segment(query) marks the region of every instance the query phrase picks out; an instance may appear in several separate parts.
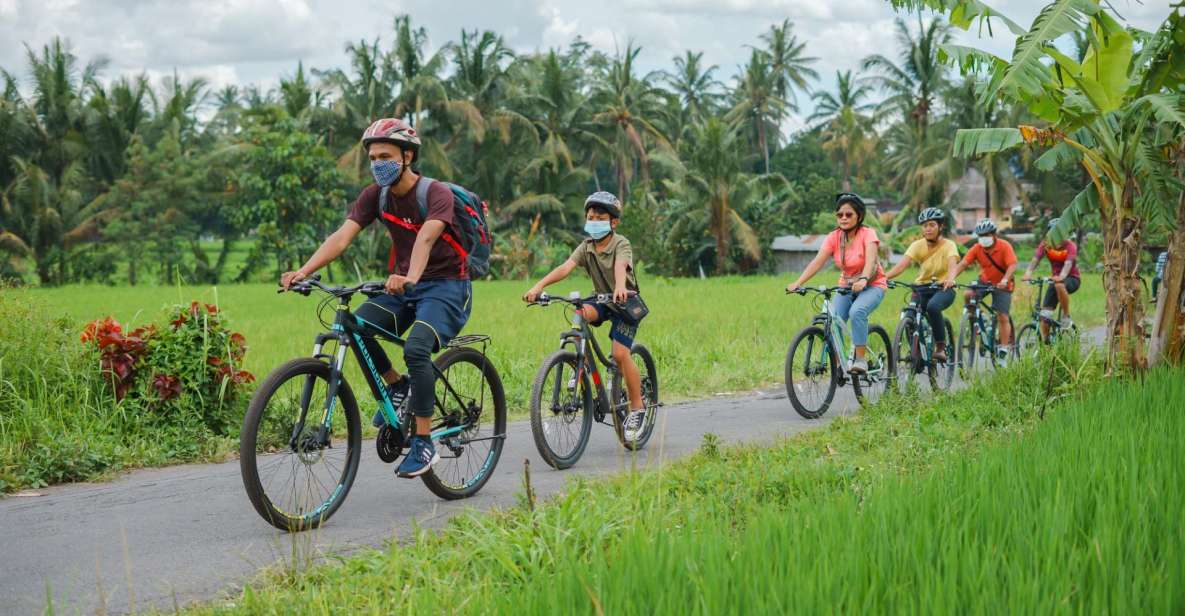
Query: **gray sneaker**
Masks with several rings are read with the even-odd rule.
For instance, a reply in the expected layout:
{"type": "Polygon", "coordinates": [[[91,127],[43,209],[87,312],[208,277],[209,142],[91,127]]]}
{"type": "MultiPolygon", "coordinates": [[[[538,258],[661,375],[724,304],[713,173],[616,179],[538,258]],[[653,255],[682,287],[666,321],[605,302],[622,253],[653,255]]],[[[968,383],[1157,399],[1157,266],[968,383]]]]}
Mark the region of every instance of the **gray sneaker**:
{"type": "Polygon", "coordinates": [[[626,441],[633,442],[638,439],[645,425],[646,413],[645,409],[644,410],[631,411],[627,416],[624,422],[624,426],[623,435],[626,441]]]}
{"type": "Polygon", "coordinates": [[[1061,329],[1065,330],[1069,330],[1073,328],[1074,324],[1069,316],[1064,316],[1061,320],[1059,324],[1061,329]]]}
{"type": "Polygon", "coordinates": [[[866,374],[868,370],[868,363],[866,359],[855,359],[852,363],[849,372],[853,374],[866,374]]]}

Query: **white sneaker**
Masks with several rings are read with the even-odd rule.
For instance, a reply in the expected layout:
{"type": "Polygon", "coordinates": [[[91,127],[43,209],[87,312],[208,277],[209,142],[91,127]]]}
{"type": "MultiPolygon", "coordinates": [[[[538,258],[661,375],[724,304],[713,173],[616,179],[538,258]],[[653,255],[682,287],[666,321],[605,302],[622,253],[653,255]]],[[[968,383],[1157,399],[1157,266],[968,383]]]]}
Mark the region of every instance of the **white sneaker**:
{"type": "Polygon", "coordinates": [[[624,437],[626,441],[633,442],[639,438],[645,425],[646,413],[645,409],[644,410],[631,411],[627,416],[624,422],[624,437]]]}
{"type": "Polygon", "coordinates": [[[1069,330],[1073,328],[1073,322],[1069,316],[1064,316],[1058,325],[1064,330],[1069,330]]]}

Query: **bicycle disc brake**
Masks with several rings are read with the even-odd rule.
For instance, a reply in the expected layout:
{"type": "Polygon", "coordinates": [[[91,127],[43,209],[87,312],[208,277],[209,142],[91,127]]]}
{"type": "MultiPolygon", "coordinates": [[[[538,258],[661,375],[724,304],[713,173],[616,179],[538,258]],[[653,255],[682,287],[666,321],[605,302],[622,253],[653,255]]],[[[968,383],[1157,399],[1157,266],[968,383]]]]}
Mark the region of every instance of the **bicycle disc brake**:
{"type": "Polygon", "coordinates": [[[394,428],[388,424],[384,424],[380,429],[376,438],[376,447],[379,458],[386,463],[393,463],[398,459],[402,452],[404,444],[404,439],[402,431],[394,428]]]}

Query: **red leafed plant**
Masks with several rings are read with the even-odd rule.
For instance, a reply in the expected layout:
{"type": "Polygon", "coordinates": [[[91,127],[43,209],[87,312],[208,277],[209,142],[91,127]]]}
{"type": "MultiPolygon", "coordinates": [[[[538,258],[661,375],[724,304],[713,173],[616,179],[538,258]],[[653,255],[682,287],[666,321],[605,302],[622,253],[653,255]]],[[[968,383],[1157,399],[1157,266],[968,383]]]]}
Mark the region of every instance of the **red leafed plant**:
{"type": "Polygon", "coordinates": [[[112,383],[117,400],[122,400],[129,390],[134,384],[137,370],[146,354],[149,339],[155,334],[155,328],[150,326],[138,328],[125,334],[120,324],[109,316],[87,324],[81,336],[82,343],[91,343],[100,351],[100,368],[103,374],[112,383]]]}

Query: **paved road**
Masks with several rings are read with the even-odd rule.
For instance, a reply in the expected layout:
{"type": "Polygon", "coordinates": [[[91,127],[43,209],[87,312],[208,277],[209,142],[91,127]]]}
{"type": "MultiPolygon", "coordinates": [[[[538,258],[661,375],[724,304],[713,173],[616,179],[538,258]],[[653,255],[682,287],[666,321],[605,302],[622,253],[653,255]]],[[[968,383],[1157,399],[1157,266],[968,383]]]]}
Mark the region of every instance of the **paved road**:
{"type": "Polygon", "coordinates": [[[527,422],[513,423],[496,473],[479,495],[460,503],[445,503],[429,493],[420,481],[397,479],[391,467],[380,462],[370,442],[364,443],[362,465],[347,501],[322,530],[295,535],[278,532],[259,518],[247,500],[240,479],[238,462],[136,471],[109,483],[68,485],[39,491],[42,495],[0,498],[0,613],[41,614],[51,594],[56,613],[124,612],[154,606],[165,609],[232,593],[261,569],[278,561],[292,562],[294,548],[302,555],[347,552],[360,546],[373,546],[406,532],[414,521],[425,527],[438,527],[466,506],[484,509],[515,504],[521,487],[523,459],[530,459],[533,486],[541,496],[557,493],[569,476],[604,474],[660,463],[694,453],[706,432],[716,433],[726,442],[758,442],[824,425],[831,417],[852,412],[856,405],[849,389],[842,389],[831,411],[821,420],[805,421],[793,411],[783,392],[775,391],[666,406],[650,445],[635,459],[616,442],[611,428],[596,424],[587,450],[576,467],[562,472],[549,469],[536,453],[527,422]]]}

